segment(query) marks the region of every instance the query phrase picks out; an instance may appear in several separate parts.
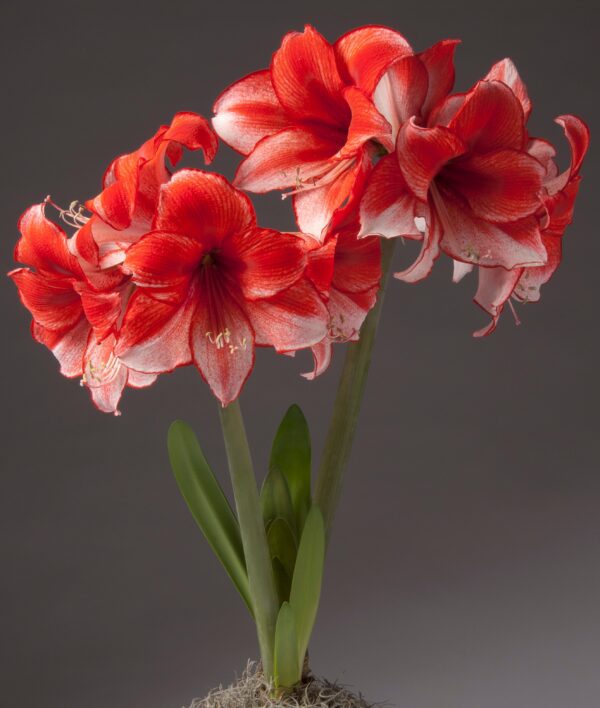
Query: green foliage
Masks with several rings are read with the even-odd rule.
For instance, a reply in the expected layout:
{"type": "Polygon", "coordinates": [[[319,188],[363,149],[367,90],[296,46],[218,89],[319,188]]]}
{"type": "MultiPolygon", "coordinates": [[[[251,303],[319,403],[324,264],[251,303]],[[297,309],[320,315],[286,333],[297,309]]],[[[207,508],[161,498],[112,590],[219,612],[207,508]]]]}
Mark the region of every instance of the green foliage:
{"type": "Polygon", "coordinates": [[[252,604],[239,525],[237,519],[205,458],[195,434],[188,424],[182,421],[175,421],[170,427],[168,434],[168,449],[171,466],[179,488],[194,518],[233,582],[252,614],[252,604]]]}
{"type": "Polygon", "coordinates": [[[280,470],[287,482],[296,518],[296,526],[300,534],[311,503],[311,445],[308,424],[299,406],[294,404],[287,410],[277,431],[272,447],[269,467],[269,471],[280,470]]]}
{"type": "Polygon", "coordinates": [[[298,657],[298,641],[296,629],[296,621],[293,609],[288,602],[283,602],[279,612],[276,626],[274,652],[274,676],[276,688],[291,688],[301,680],[302,665],[298,657]]]}

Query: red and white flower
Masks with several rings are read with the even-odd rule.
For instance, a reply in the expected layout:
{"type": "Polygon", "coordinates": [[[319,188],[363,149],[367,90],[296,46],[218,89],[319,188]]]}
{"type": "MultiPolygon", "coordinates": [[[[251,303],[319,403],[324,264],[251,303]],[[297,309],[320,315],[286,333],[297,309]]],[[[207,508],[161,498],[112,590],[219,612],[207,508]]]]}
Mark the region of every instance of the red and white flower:
{"type": "Polygon", "coordinates": [[[35,339],[48,347],[59,361],[61,373],[70,378],[80,377],[82,382],[89,390],[95,404],[101,411],[118,413],[118,403],[125,385],[138,388],[150,385],[156,377],[131,370],[115,357],[115,330],[129,293],[127,286],[106,292],[96,290],[87,278],[78,260],[70,251],[66,233],[46,217],[44,203],[29,208],[20,219],[21,238],[15,250],[15,260],[28,266],[16,269],[9,274],[17,286],[21,300],[33,317],[32,334],[35,339]]]}
{"type": "Polygon", "coordinates": [[[391,126],[376,108],[370,96],[380,75],[393,56],[412,53],[404,37],[384,27],[363,28],[347,34],[331,46],[314,28],[307,26],[303,33],[293,32],[286,35],[279,50],[275,52],[269,69],[253,73],[229,87],[215,103],[213,124],[220,137],[234,149],[246,156],[238,168],[234,183],[238,187],[255,192],[287,190],[294,195],[294,206],[299,229],[322,240],[337,209],[353,198],[356,181],[371,169],[373,158],[381,149],[389,150],[393,147],[391,126]]]}
{"type": "Polygon", "coordinates": [[[327,330],[327,310],[313,285],[305,278],[306,258],[304,242],[296,236],[258,227],[253,207],[246,196],[231,186],[222,176],[194,170],[180,170],[162,189],[153,231],[143,237],[128,250],[124,265],[137,289],[129,302],[119,337],[116,355],[133,369],[150,373],[156,373],[193,361],[221,403],[225,406],[236,398],[253,367],[255,346],[272,346],[281,353],[309,347],[322,340],[327,330]]]}

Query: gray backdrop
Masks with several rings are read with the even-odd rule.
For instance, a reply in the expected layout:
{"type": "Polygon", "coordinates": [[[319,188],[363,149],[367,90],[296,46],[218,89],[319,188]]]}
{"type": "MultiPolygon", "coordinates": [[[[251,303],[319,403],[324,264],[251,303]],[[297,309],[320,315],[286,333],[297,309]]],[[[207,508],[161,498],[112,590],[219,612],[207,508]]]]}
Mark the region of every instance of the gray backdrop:
{"type": "MultiPolygon", "coordinates": [[[[355,448],[330,553],[322,606],[312,648],[314,670],[360,688],[370,700],[411,708],[595,708],[600,696],[599,538],[597,265],[600,254],[597,221],[598,152],[588,155],[575,223],[566,236],[564,264],[538,305],[524,308],[519,329],[508,314],[493,338],[475,342],[469,333],[486,319],[472,303],[473,279],[453,287],[448,262],[440,262],[430,280],[415,287],[394,282],[390,288],[355,448]]],[[[177,708],[238,672],[257,653],[253,629],[238,598],[188,514],[168,469],[164,439],[169,421],[180,416],[195,425],[210,459],[226,482],[215,402],[192,367],[164,377],[149,390],[127,392],[121,419],[97,413],[78,384],[60,377],[53,356],[29,338],[29,319],[8,279],[2,279],[2,484],[0,522],[2,546],[0,704],[12,708],[177,708]]],[[[97,193],[102,170],[117,153],[131,150],[180,109],[208,113],[219,91],[242,75],[266,65],[284,33],[311,21],[330,39],[359,24],[384,22],[401,30],[419,50],[446,36],[464,39],[457,56],[458,88],[466,88],[505,54],[517,61],[535,103],[532,130],[562,144],[553,116],[573,111],[598,126],[598,8],[593,2],[464,1],[226,2],[177,1],[20,2],[2,4],[3,141],[2,268],[10,270],[18,214],[50,193],[62,205],[97,193]]],[[[242,398],[258,469],[265,469],[271,437],[284,410],[293,400],[304,406],[319,451],[342,359],[339,349],[332,370],[312,385],[297,376],[310,365],[308,355],[295,361],[263,350],[242,398]]],[[[286,207],[274,194],[257,201],[261,222],[283,228],[293,225],[286,207]]],[[[214,166],[232,177],[236,157],[224,147],[214,166]]]]}

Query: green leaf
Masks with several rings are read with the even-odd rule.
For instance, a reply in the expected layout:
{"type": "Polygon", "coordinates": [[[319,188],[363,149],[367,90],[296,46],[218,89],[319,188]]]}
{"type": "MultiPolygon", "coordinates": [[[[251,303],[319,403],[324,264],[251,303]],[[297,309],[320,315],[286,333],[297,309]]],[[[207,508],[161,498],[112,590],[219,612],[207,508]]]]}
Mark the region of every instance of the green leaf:
{"type": "Polygon", "coordinates": [[[289,601],[290,590],[291,586],[291,577],[286,572],[280,560],[276,558],[272,558],[273,574],[277,591],[279,606],[280,606],[285,602],[289,601]]]}
{"type": "Polygon", "coordinates": [[[288,523],[285,519],[278,517],[271,522],[267,530],[267,538],[272,558],[278,558],[282,564],[285,571],[291,580],[293,574],[296,560],[297,546],[293,533],[288,523]]]}
{"type": "Polygon", "coordinates": [[[249,610],[253,614],[251,597],[238,521],[210,467],[205,458],[195,434],[188,424],[182,421],[174,421],[168,430],[168,449],[171,466],[181,493],[198,525],[242,597],[249,610]]]}
{"type": "Polygon", "coordinates": [[[295,512],[298,531],[301,531],[311,503],[311,450],[310,433],[306,419],[299,406],[294,404],[286,412],[278,429],[272,446],[269,470],[277,469],[281,471],[286,479],[289,487],[291,498],[295,512]]]}
{"type": "Polygon", "coordinates": [[[323,516],[318,506],[313,503],[307,516],[298,549],[290,594],[290,603],[295,613],[298,637],[298,656],[299,664],[303,663],[318,610],[322,582],[326,543],[323,516]]]}
{"type": "Polygon", "coordinates": [[[299,682],[301,678],[301,665],[299,661],[297,652],[298,642],[295,614],[293,609],[289,603],[284,602],[280,609],[277,620],[275,635],[274,656],[274,669],[275,685],[279,687],[290,688],[299,682]]]}
{"type": "Polygon", "coordinates": [[[286,480],[280,469],[272,468],[267,475],[263,483],[260,495],[261,505],[265,527],[277,518],[283,518],[289,525],[293,535],[296,536],[296,521],[289,488],[286,480]]]}

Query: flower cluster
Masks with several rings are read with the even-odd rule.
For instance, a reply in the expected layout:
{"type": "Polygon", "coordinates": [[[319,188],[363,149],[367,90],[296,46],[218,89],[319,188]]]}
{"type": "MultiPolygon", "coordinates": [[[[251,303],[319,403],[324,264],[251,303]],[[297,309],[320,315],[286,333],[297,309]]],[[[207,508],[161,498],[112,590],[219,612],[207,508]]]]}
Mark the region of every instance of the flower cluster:
{"type": "Polygon", "coordinates": [[[560,262],[562,236],[571,219],[590,133],[581,119],[568,115],[557,117],[571,148],[570,167],[559,173],[552,144],[527,132],[532,103],[512,61],[504,59],[466,93],[453,93],[455,40],[445,40],[417,54],[402,35],[389,28],[372,26],[350,31],[331,45],[312,27],[285,36],[268,69],[251,74],[226,89],[214,105],[213,127],[200,115],[180,112],[137,150],[114,160],[104,175],[102,193],[87,202],[59,210],[49,199],[26,210],[19,223],[21,235],[14,258],[23,265],[10,273],[33,320],[32,336],[52,350],[65,376],[80,378],[100,410],[116,413],[124,386],[142,387],[179,366],[194,364],[224,406],[236,399],[253,366],[255,346],[266,346],[287,354],[311,347],[316,365],[309,379],[328,368],[333,343],[357,340],[363,320],[376,301],[381,275],[380,239],[402,237],[422,243],[416,262],[395,276],[411,284],[425,278],[442,252],[453,258],[455,282],[477,268],[476,301],[491,317],[478,336],[492,332],[507,301],[534,302],[560,262]],[[299,233],[284,233],[258,226],[253,206],[244,191],[261,193],[273,190],[292,197],[299,233]],[[193,169],[174,170],[184,150],[202,150],[208,165],[217,153],[218,137],[243,156],[232,184],[219,174],[193,169]],[[70,234],[48,217],[54,207],[70,234]]]}

